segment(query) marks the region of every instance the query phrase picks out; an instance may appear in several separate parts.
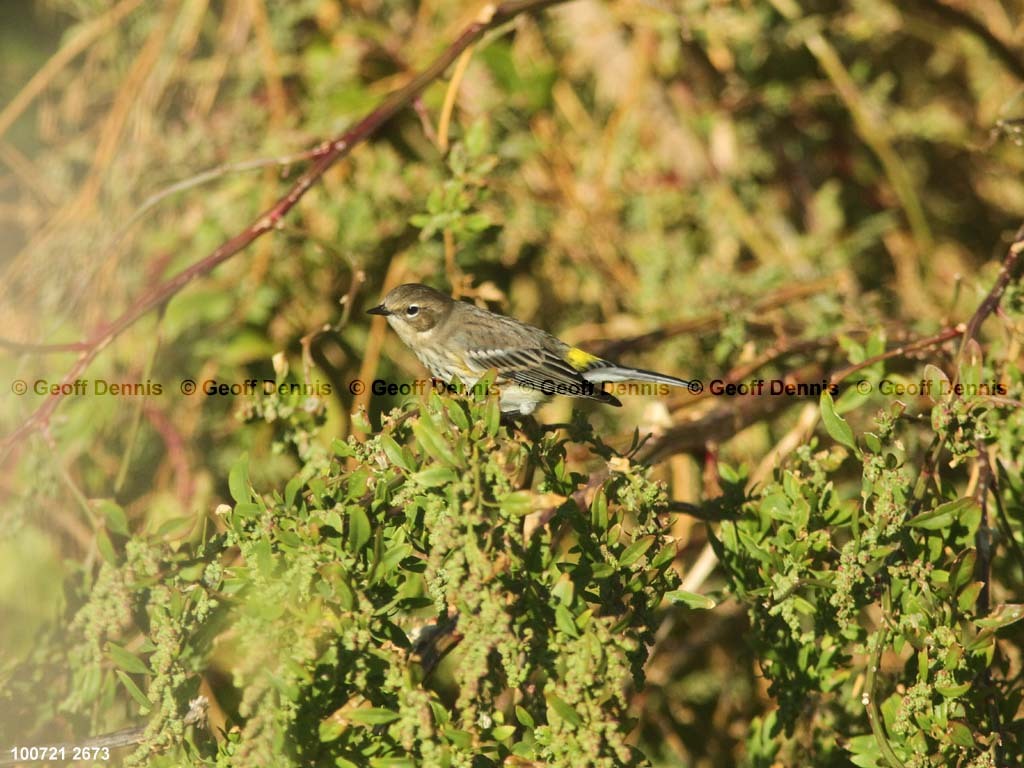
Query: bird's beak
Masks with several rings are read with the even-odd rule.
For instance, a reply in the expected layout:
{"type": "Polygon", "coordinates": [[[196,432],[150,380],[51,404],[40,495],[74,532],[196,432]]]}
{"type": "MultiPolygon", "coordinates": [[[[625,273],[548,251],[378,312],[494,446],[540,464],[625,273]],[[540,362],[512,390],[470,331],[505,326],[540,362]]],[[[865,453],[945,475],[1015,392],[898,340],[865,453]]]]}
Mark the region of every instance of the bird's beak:
{"type": "Polygon", "coordinates": [[[366,311],[368,314],[386,316],[392,315],[392,312],[385,307],[384,304],[381,304],[366,311]]]}

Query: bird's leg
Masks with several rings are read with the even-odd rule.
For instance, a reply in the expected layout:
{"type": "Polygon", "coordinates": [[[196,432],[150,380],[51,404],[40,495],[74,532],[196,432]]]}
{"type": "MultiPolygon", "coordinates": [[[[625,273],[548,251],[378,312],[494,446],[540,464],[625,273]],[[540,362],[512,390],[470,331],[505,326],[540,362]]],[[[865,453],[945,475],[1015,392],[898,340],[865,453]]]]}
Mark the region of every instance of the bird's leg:
{"type": "Polygon", "coordinates": [[[554,423],[552,424],[544,424],[538,425],[541,433],[545,434],[562,430],[571,430],[574,424],[568,423],[554,423]]]}
{"type": "Polygon", "coordinates": [[[532,415],[524,415],[516,411],[511,412],[502,412],[500,415],[500,423],[514,432],[518,431],[525,437],[534,441],[538,435],[539,428],[536,421],[532,415]]]}

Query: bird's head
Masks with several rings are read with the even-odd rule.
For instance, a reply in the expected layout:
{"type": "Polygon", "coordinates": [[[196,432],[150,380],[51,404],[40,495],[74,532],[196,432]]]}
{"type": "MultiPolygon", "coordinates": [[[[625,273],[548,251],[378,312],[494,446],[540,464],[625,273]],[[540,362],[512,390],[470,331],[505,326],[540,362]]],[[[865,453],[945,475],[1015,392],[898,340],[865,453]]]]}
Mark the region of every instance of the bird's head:
{"type": "Polygon", "coordinates": [[[431,331],[448,316],[454,304],[454,300],[437,290],[421,284],[404,284],[393,289],[385,296],[381,304],[369,310],[368,313],[385,316],[392,327],[403,339],[431,331]]]}

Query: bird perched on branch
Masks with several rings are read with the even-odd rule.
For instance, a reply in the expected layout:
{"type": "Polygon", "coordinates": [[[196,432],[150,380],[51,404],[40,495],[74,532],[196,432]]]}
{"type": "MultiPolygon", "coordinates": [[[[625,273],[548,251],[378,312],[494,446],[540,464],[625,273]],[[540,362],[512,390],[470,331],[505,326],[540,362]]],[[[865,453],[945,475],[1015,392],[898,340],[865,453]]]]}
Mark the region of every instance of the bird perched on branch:
{"type": "Polygon", "coordinates": [[[558,394],[591,399],[621,407],[621,401],[600,387],[605,382],[639,381],[683,387],[692,386],[689,381],[645,370],[621,366],[574,347],[536,327],[452,298],[430,287],[420,284],[405,284],[393,289],[368,313],[386,317],[389,324],[435,378],[449,384],[456,376],[469,387],[491,369],[497,372],[496,384],[500,390],[499,407],[503,413],[529,415],[550,396],[558,394]]]}

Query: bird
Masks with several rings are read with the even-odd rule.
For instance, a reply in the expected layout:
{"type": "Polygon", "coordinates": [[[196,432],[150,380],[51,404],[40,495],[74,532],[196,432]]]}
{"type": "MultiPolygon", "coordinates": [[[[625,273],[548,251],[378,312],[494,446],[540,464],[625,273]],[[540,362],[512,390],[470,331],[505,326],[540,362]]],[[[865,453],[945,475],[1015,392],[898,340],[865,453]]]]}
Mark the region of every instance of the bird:
{"type": "Polygon", "coordinates": [[[424,284],[408,283],[394,288],[387,293],[380,304],[368,310],[368,314],[385,317],[390,326],[436,379],[449,385],[456,376],[467,386],[472,386],[489,370],[494,369],[499,390],[499,407],[503,414],[530,416],[539,405],[555,394],[594,400],[617,407],[623,404],[600,386],[607,382],[639,381],[691,388],[690,381],[646,370],[619,365],[564,342],[546,331],[513,318],[495,313],[449,296],[424,284]]]}

